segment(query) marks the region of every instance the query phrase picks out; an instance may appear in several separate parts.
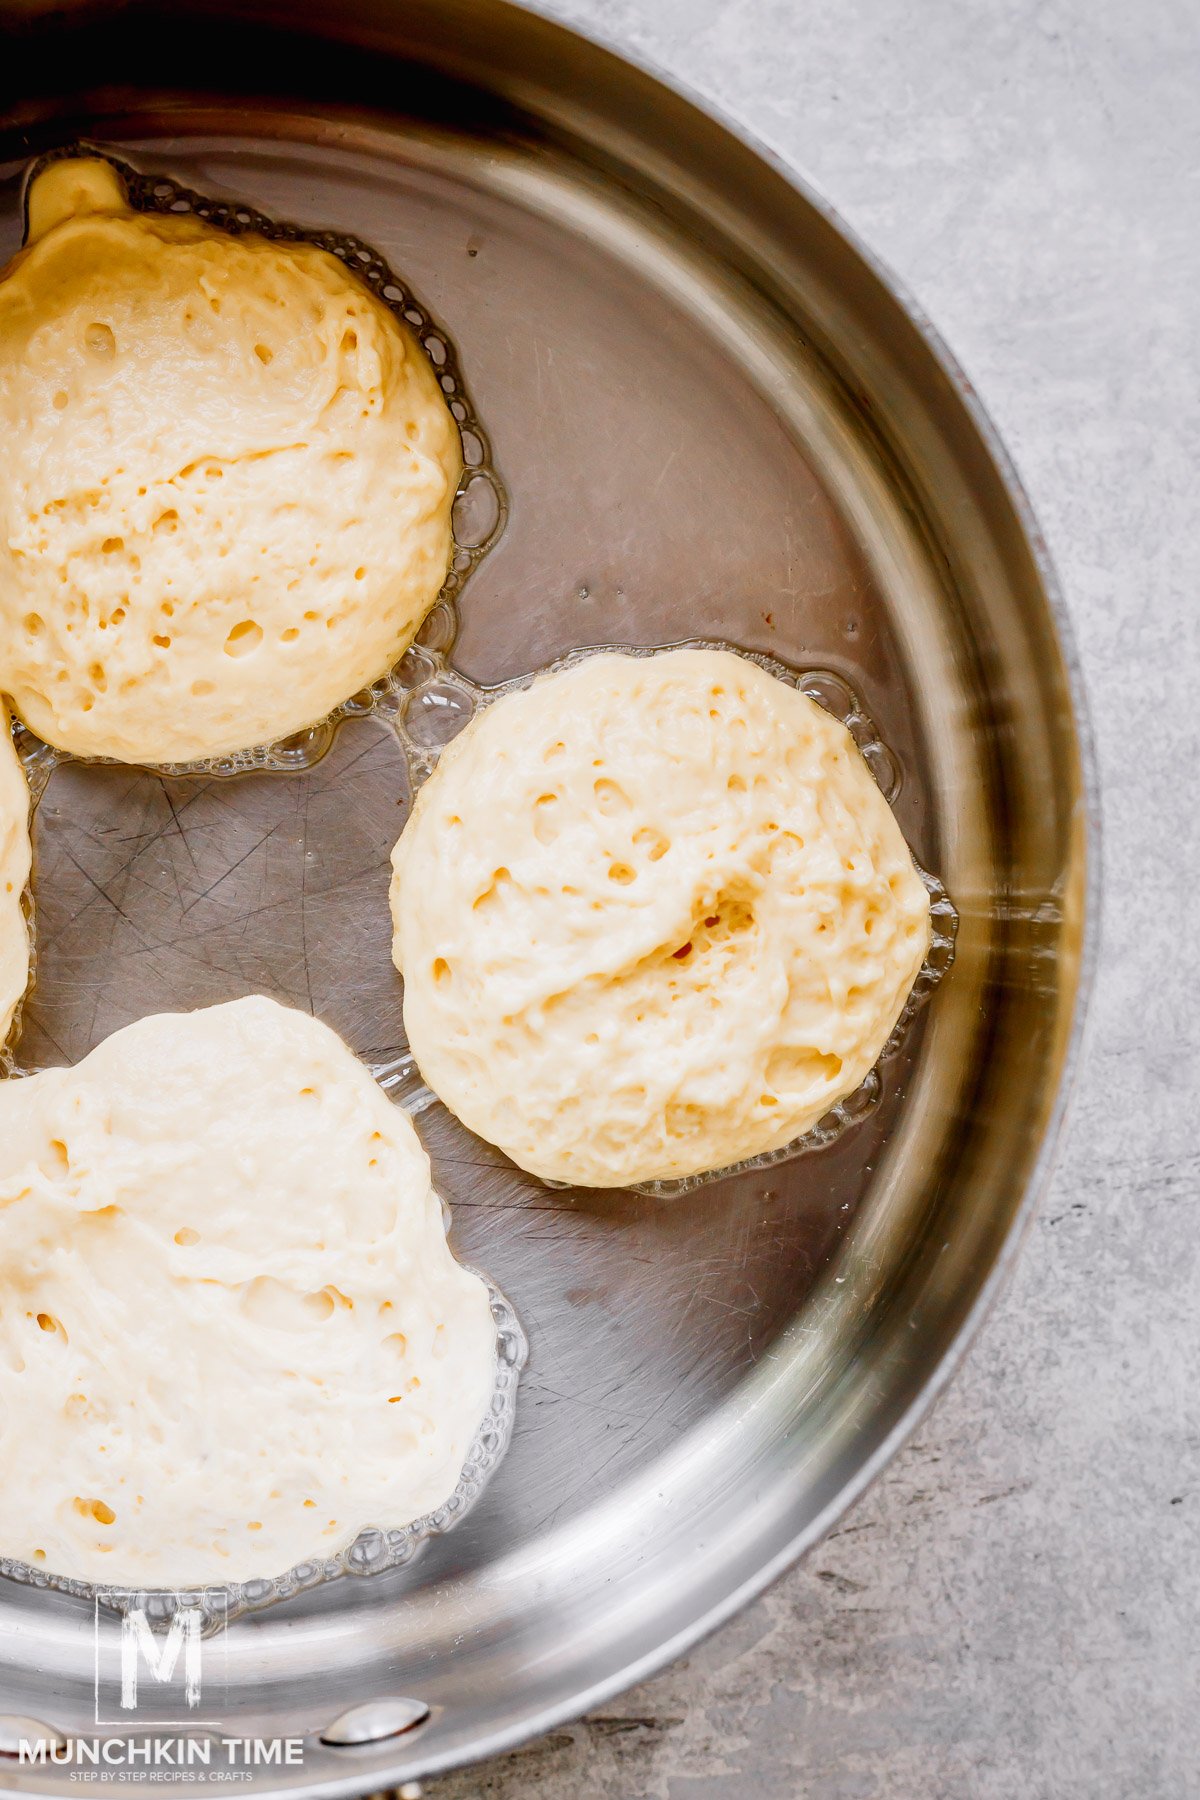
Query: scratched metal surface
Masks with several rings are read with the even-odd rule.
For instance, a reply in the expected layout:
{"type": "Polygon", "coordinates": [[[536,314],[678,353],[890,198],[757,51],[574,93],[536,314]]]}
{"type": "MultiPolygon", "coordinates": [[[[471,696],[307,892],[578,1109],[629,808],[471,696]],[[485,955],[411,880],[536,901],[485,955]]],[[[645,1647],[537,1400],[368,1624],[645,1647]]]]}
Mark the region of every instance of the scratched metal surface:
{"type": "MultiPolygon", "coordinates": [[[[327,756],[308,773],[177,779],[113,766],[64,763],[50,779],[35,815],[38,964],[19,1049],[26,1069],[76,1061],[112,1031],[153,1011],[209,1004],[257,991],[316,1013],[370,1063],[387,1063],[402,1054],[401,985],[390,959],[389,854],[406,813],[406,765],[393,731],[377,719],[344,724],[327,756]]],[[[785,1326],[852,1217],[904,1068],[888,1069],[889,1103],[839,1144],[798,1163],[722,1181],[673,1206],[632,1195],[559,1194],[528,1178],[437,1106],[421,1114],[420,1129],[454,1213],[456,1246],[467,1259],[518,1290],[520,1312],[537,1342],[521,1395],[516,1443],[478,1522],[469,1521],[425,1558],[425,1574],[489,1554],[500,1532],[508,1545],[539,1531],[563,1512],[609,1492],[731,1387],[785,1326]]]]}

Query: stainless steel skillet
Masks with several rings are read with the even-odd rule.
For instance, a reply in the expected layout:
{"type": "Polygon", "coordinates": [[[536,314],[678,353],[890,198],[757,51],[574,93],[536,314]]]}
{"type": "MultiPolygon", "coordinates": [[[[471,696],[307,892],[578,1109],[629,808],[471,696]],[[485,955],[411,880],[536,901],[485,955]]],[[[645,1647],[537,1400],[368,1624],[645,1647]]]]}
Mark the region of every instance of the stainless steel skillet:
{"type": "MultiPolygon", "coordinates": [[[[159,6],[0,4],[0,192],[5,254],[18,240],[20,181],[31,154],[85,136],[206,193],[363,238],[409,279],[451,334],[512,501],[504,537],[465,586],[454,662],[477,680],[501,681],[587,643],[717,638],[846,678],[861,696],[904,776],[896,809],[920,859],[943,878],[962,915],[955,967],[886,1074],[880,1104],[829,1149],[671,1201],[542,1191],[434,1109],[421,1118],[465,1255],[488,1269],[520,1310],[532,1342],[514,1445],[483,1504],[410,1571],[328,1586],[236,1623],[223,1638],[215,1719],[230,1734],[303,1737],[303,1763],[258,1765],[254,1785],[280,1792],[360,1793],[488,1754],[580,1711],[679,1653],[799,1556],[871,1477],[938,1389],[1003,1275],[1046,1167],[1071,1060],[1084,975],[1090,781],[1073,669],[1044,552],[1015,477],[968,385],[913,307],[798,179],[660,81],[585,40],[499,0],[159,6]],[[401,1694],[433,1709],[412,1731],[351,1750],[322,1746],[319,1732],[351,1704],[401,1694]]],[[[191,843],[153,834],[158,777],[79,769],[54,776],[38,809],[38,864],[65,870],[82,847],[86,874],[117,899],[82,910],[83,888],[43,883],[40,979],[28,1026],[74,1057],[128,1015],[258,987],[313,1003],[363,1051],[395,1043],[397,995],[386,957],[385,859],[402,814],[403,766],[374,722],[353,720],[307,774],[242,776],[199,807],[191,843]],[[229,876],[187,931],[171,929],[189,849],[229,876]],[[113,823],[141,808],[147,831],[112,852],[113,823]],[[274,848],[239,861],[252,824],[274,848]]],[[[78,1600],[5,1585],[0,1593],[0,1713],[32,1715],[65,1732],[94,1732],[94,1617],[78,1600]]],[[[67,1792],[67,1769],[6,1764],[7,1787],[67,1792]]]]}

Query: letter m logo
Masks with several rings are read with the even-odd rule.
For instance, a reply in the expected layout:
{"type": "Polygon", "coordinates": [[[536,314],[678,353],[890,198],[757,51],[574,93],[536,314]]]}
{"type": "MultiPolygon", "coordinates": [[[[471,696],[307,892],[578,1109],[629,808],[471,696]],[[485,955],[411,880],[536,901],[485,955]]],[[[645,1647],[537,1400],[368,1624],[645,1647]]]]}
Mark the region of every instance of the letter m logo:
{"type": "Polygon", "coordinates": [[[138,1705],[139,1670],[143,1668],[159,1684],[171,1684],[181,1657],[185,1702],[189,1709],[197,1708],[201,1698],[201,1614],[199,1608],[189,1607],[175,1611],[168,1633],[156,1635],[151,1629],[144,1610],[131,1607],[121,1619],[120,1670],[120,1705],[124,1711],[134,1711],[138,1705]]]}
{"type": "Polygon", "coordinates": [[[156,1620],[143,1590],[108,1590],[94,1602],[95,1722],[98,1727],[159,1729],[169,1724],[194,1726],[204,1720],[220,1721],[228,1705],[228,1598],[214,1589],[200,1604],[194,1592],[170,1594],[169,1627],[156,1620]]]}

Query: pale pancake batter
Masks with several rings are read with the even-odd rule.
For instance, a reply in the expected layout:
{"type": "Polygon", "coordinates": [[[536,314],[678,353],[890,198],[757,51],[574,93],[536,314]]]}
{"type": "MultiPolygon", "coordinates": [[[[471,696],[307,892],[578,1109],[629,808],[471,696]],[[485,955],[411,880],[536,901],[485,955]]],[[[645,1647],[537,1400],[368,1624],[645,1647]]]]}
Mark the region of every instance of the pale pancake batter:
{"type": "Polygon", "coordinates": [[[29,934],[22,907],[22,897],[29,878],[31,864],[30,821],[30,798],[27,783],[13,744],[10,719],[4,705],[0,701],[0,1048],[10,1033],[14,1015],[27,987],[29,974],[29,934]]]}
{"type": "Polygon", "coordinates": [[[864,1080],[892,1031],[930,944],[930,900],[895,819],[846,728],[790,685],[729,652],[693,648],[640,657],[599,653],[495,701],[463,731],[425,784],[393,856],[394,958],[405,979],[404,1020],[423,1078],[464,1123],[535,1175],[581,1185],[610,1186],[710,1171],[788,1144],[864,1080]]]}
{"type": "Polygon", "coordinates": [[[332,1557],[365,1526],[404,1526],[450,1496],[493,1392],[497,1339],[485,1283],[453,1260],[427,1158],[411,1124],[335,1034],[306,1015],[254,996],[196,1012],[153,1016],[113,1034],[78,1065],[0,1084],[0,1460],[4,1472],[0,1552],[57,1574],[119,1585],[178,1585],[278,1575],[301,1559],[332,1557]]]}
{"type": "Polygon", "coordinates": [[[336,258],[310,245],[226,234],[193,217],[132,212],[117,173],[103,161],[61,160],[41,172],[30,189],[28,242],[0,283],[0,686],[36,733],[67,750],[135,762],[185,762],[267,742],[312,724],[396,662],[439,593],[452,551],[451,508],[462,465],[459,437],[431,365],[404,326],[336,258]]]}

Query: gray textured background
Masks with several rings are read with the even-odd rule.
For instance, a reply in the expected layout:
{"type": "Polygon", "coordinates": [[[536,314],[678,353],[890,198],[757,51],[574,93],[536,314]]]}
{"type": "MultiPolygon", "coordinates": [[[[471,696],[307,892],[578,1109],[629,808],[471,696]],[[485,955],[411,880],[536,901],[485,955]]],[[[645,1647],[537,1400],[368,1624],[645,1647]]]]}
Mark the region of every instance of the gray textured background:
{"type": "Polygon", "coordinates": [[[1199,827],[1200,687],[1200,6],[1187,0],[552,0],[543,8],[648,56],[721,104],[805,170],[920,298],[977,384],[1028,482],[1064,583],[1088,678],[1104,793],[1105,939],[1085,1066],[1059,1171],[1010,1290],[936,1414],[839,1530],[798,1571],[683,1663],[577,1726],[436,1786],[435,1799],[653,1800],[1185,1800],[1200,1795],[1200,1221],[1199,827]]]}

